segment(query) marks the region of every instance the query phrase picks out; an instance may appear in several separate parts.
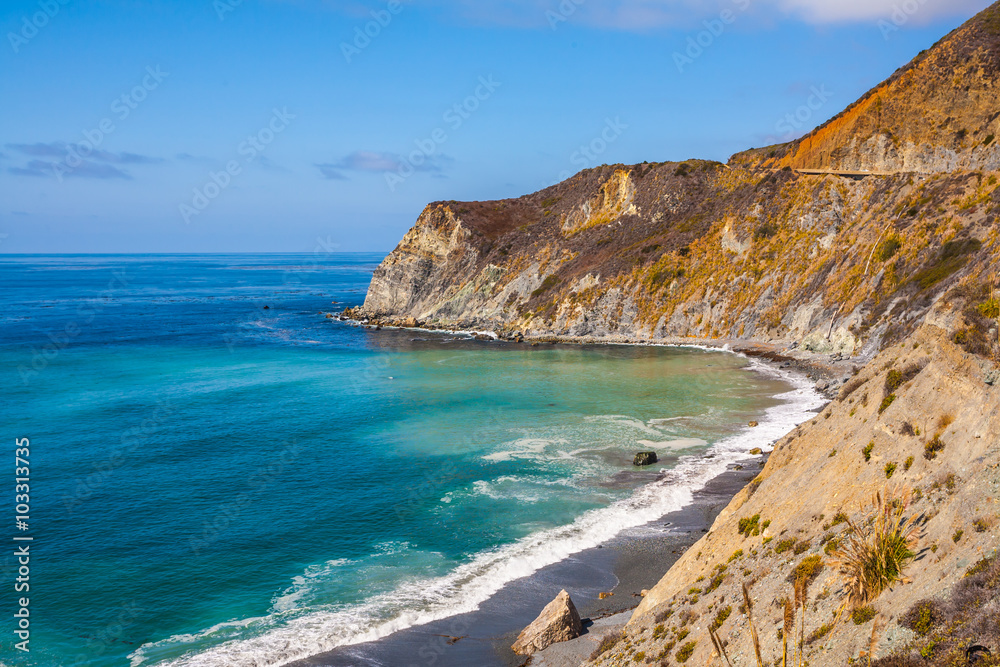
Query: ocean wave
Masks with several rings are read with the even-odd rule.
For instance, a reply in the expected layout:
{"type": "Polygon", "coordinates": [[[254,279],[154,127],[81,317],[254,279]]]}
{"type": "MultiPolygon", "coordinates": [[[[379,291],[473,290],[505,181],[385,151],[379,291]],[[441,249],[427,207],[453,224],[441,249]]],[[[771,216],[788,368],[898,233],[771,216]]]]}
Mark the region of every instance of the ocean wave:
{"type": "MultiPolygon", "coordinates": [[[[179,635],[142,646],[129,656],[133,667],[155,663],[163,667],[277,667],[339,647],[375,640],[410,627],[472,611],[506,585],[579,552],[607,541],[624,531],[640,527],[691,503],[695,493],[735,462],[744,459],[752,448],[769,449],[778,438],[814,415],[826,402],[803,377],[750,359],[750,369],[785,380],[794,388],[776,397],[782,402],[766,410],[757,428],[747,428],[712,445],[709,456],[686,456],[660,479],[636,490],[630,497],[582,514],[571,524],[536,532],[510,544],[480,553],[443,576],[407,582],[354,606],[330,605],[284,610],[276,608],[269,616],[214,626],[195,635],[179,635]],[[222,640],[222,635],[239,628],[243,636],[222,640]],[[213,641],[220,642],[210,647],[191,649],[190,645],[213,641]],[[187,652],[179,657],[170,657],[187,646],[187,652]]],[[[552,441],[521,441],[520,453],[538,453],[552,441]]],[[[516,452],[498,452],[495,456],[516,456],[516,452]]],[[[295,584],[286,593],[295,596],[295,584]]],[[[605,416],[616,420],[629,418],[621,416],[605,416]]]]}

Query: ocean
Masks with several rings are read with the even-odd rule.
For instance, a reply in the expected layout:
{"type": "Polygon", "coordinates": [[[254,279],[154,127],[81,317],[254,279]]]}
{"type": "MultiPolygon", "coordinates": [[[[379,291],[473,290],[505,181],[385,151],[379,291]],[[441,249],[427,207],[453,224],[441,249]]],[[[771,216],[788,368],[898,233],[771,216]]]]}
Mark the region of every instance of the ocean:
{"type": "Polygon", "coordinates": [[[360,303],[382,254],[0,256],[0,411],[12,459],[1,483],[14,490],[14,439],[30,439],[30,521],[23,532],[15,527],[13,493],[9,492],[8,547],[0,559],[1,605],[13,611],[20,595],[30,595],[30,653],[16,651],[13,619],[3,629],[0,663],[8,665],[275,666],[476,608],[507,584],[686,505],[696,490],[756,447],[765,448],[823,404],[804,380],[751,359],[721,351],[679,347],[538,345],[478,341],[463,333],[368,329],[325,316],[360,303]],[[18,568],[13,536],[31,536],[30,593],[12,592],[18,568]],[[639,470],[631,464],[636,451],[657,451],[660,463],[639,470]]]}

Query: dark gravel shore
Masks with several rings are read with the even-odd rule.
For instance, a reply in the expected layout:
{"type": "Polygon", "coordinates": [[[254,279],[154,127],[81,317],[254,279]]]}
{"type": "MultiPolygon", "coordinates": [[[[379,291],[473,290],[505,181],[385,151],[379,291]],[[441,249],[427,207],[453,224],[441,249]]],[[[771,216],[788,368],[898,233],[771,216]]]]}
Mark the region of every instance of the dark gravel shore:
{"type": "Polygon", "coordinates": [[[511,667],[524,664],[526,659],[513,653],[509,648],[518,634],[562,588],[568,590],[584,619],[595,619],[633,608],[638,604],[640,590],[652,588],[679,556],[708,530],[717,515],[729,501],[760,469],[760,458],[744,463],[746,470],[731,470],[716,478],[697,494],[692,504],[645,526],[630,530],[600,547],[586,550],[570,558],[542,569],[531,576],[510,583],[480,606],[479,610],[404,630],[377,641],[343,648],[294,663],[292,667],[348,667],[371,666],[398,667],[511,667]],[[600,592],[614,592],[613,596],[600,600],[600,592]]]}

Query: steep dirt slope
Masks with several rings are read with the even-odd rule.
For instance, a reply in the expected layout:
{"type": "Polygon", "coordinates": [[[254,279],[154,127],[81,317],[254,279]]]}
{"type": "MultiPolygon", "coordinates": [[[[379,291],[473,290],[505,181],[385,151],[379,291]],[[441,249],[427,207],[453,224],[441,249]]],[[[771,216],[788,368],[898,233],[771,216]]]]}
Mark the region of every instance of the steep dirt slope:
{"type": "MultiPolygon", "coordinates": [[[[926,324],[904,341],[884,350],[841,391],[841,396],[816,417],[777,443],[763,471],[720,515],[709,533],[675,564],[634,613],[625,639],[593,664],[679,664],[677,654],[686,643],[695,642],[689,665],[720,664],[707,630],[719,618],[718,631],[734,664],[753,664],[753,649],[740,588],[745,582],[749,587],[764,660],[771,663],[780,656],[785,597],[794,597],[792,570],[809,557],[818,555],[821,569],[807,595],[805,658],[813,665],[865,664],[875,626],[875,657],[883,656],[921,638],[899,622],[918,600],[944,597],[975,563],[997,551],[1000,507],[1000,389],[986,383],[997,380],[991,364],[963,350],[949,341],[950,316],[934,314],[934,324],[926,324]],[[848,614],[837,624],[834,615],[846,599],[833,552],[847,527],[838,514],[857,519],[870,507],[873,494],[887,489],[914,494],[905,515],[921,517],[916,559],[904,572],[911,582],[894,587],[871,602],[873,614],[856,625],[848,614]]],[[[947,664],[949,648],[941,641],[923,664],[947,664]]],[[[798,623],[793,648],[802,631],[798,623]]]]}
{"type": "Polygon", "coordinates": [[[775,158],[767,161],[769,165],[816,169],[862,170],[882,172],[912,171],[932,173],[962,169],[1000,169],[1000,147],[994,138],[1000,135],[1000,107],[997,103],[997,75],[1000,68],[1000,8],[994,5],[961,26],[868,93],[848,109],[802,139],[777,150],[775,158]]]}

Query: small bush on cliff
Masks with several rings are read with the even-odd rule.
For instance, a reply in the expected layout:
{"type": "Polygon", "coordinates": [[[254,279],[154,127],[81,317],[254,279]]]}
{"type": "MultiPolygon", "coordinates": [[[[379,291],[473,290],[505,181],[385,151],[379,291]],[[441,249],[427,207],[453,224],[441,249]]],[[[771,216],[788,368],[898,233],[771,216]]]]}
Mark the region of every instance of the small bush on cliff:
{"type": "Polygon", "coordinates": [[[869,606],[854,608],[851,613],[851,619],[855,625],[862,625],[873,619],[876,614],[875,608],[869,606]]]}
{"type": "Polygon", "coordinates": [[[904,580],[903,571],[915,555],[918,528],[915,516],[907,518],[904,514],[909,506],[909,495],[905,492],[895,492],[887,489],[875,495],[870,510],[858,518],[848,521],[848,528],[842,537],[841,547],[833,554],[843,576],[847,593],[847,604],[855,608],[866,605],[883,591],[897,582],[904,580]]]}
{"type": "Polygon", "coordinates": [[[822,557],[816,554],[805,558],[793,569],[788,578],[791,582],[802,581],[809,586],[819,575],[822,571],[824,567],[822,557]]]}
{"type": "Polygon", "coordinates": [[[883,400],[880,405],[878,410],[879,414],[881,414],[892,405],[896,398],[896,394],[888,394],[883,400]]]}
{"type": "Polygon", "coordinates": [[[759,524],[760,514],[756,514],[750,517],[745,517],[739,520],[738,527],[738,532],[746,538],[759,533],[759,524]]]}
{"type": "Polygon", "coordinates": [[[871,455],[875,445],[874,440],[872,440],[862,449],[862,453],[866,462],[869,462],[871,458],[871,455]]]}
{"type": "Polygon", "coordinates": [[[921,289],[927,289],[947,278],[962,268],[966,263],[969,255],[979,251],[983,244],[977,239],[950,240],[943,245],[939,255],[923,269],[913,276],[912,281],[918,284],[921,289]]]}
{"type": "Polygon", "coordinates": [[[727,606],[724,608],[719,610],[709,627],[711,632],[719,629],[732,613],[732,606],[727,606]]]}
{"type": "Polygon", "coordinates": [[[779,541],[778,544],[774,547],[774,551],[776,554],[780,554],[790,549],[794,546],[796,541],[795,538],[790,538],[779,541]]]}
{"type": "Polygon", "coordinates": [[[675,657],[679,663],[685,663],[692,655],[697,644],[697,641],[692,641],[683,645],[677,653],[675,657]]]}
{"type": "Polygon", "coordinates": [[[621,633],[608,635],[603,638],[597,647],[590,656],[590,660],[595,660],[608,651],[615,647],[624,637],[624,632],[621,633]]]}
{"type": "Polygon", "coordinates": [[[940,602],[930,599],[926,599],[915,603],[902,618],[900,624],[912,630],[920,636],[926,636],[935,626],[939,625],[945,621],[944,609],[940,602]]]}
{"type": "Polygon", "coordinates": [[[934,438],[925,445],[924,457],[928,460],[932,460],[936,458],[937,454],[945,448],[945,443],[942,441],[939,433],[934,436],[934,438]]]}
{"type": "Polygon", "coordinates": [[[531,293],[532,298],[540,296],[557,285],[560,281],[559,277],[553,274],[546,277],[538,288],[531,293]]]}
{"type": "Polygon", "coordinates": [[[884,262],[891,258],[895,255],[902,245],[901,239],[897,235],[892,235],[884,240],[878,247],[876,254],[876,259],[881,262],[884,262]]]}

